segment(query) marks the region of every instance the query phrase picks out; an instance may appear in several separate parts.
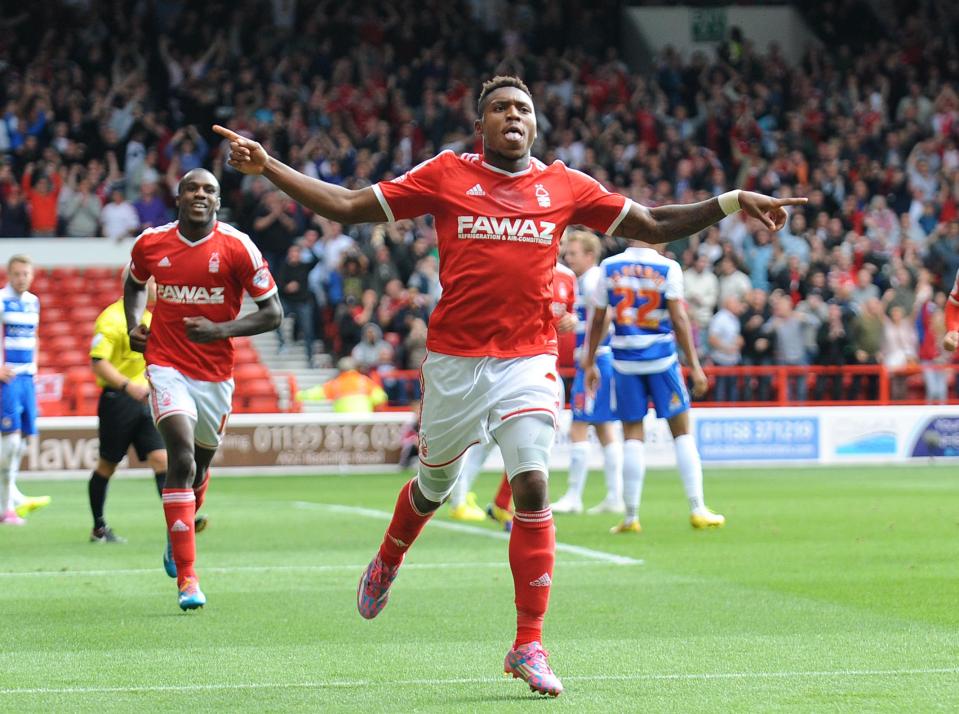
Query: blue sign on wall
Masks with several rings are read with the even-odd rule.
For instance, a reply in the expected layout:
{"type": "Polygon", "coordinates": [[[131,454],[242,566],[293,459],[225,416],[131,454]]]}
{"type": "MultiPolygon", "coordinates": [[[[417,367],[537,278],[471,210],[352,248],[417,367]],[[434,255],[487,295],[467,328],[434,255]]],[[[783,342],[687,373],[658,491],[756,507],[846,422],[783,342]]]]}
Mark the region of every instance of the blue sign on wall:
{"type": "Polygon", "coordinates": [[[696,432],[697,444],[703,461],[788,461],[800,459],[816,460],[819,456],[819,417],[705,417],[696,419],[696,432]]]}

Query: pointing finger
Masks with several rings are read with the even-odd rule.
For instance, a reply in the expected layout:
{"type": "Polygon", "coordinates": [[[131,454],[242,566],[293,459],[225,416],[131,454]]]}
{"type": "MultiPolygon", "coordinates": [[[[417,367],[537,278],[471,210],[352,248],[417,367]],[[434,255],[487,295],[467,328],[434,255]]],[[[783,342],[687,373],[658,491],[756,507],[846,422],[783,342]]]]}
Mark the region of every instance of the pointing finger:
{"type": "Polygon", "coordinates": [[[221,125],[216,124],[211,128],[217,133],[233,142],[239,142],[243,137],[221,125]]]}
{"type": "Polygon", "coordinates": [[[808,202],[808,198],[804,197],[790,197],[788,198],[782,198],[776,199],[776,205],[780,207],[784,206],[793,205],[804,205],[808,202]]]}

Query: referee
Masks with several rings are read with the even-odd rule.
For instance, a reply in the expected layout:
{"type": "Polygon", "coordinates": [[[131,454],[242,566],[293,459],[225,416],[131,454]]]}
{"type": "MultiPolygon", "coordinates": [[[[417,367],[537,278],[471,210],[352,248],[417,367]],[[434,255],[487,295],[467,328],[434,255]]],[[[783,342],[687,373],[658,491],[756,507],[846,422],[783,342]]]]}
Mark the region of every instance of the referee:
{"type": "MultiPolygon", "coordinates": [[[[145,362],[142,354],[131,350],[127,330],[122,297],[103,310],[96,320],[90,354],[97,383],[102,389],[98,405],[99,460],[88,484],[89,501],[94,523],[90,541],[104,543],[124,543],[125,539],[115,534],[104,519],[104,508],[109,480],[132,444],[141,462],[146,461],[154,472],[157,491],[162,494],[167,468],[167,456],[163,442],[153,422],[148,404],[149,388],[145,374],[145,362]]],[[[155,284],[150,280],[148,301],[151,306],[156,300],[155,284]]],[[[152,314],[145,310],[142,321],[149,326],[152,314]]]]}

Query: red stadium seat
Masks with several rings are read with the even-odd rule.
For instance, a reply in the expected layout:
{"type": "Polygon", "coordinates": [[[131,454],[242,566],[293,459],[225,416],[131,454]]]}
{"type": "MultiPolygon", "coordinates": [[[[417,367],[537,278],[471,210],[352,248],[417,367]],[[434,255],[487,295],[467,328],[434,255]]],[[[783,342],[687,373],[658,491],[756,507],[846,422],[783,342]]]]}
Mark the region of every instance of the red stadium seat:
{"type": "Polygon", "coordinates": [[[259,364],[259,357],[257,352],[251,347],[240,347],[236,349],[235,356],[235,365],[237,366],[245,364],[259,364]]]}
{"type": "Polygon", "coordinates": [[[52,268],[47,273],[52,280],[56,282],[61,282],[70,279],[77,278],[80,274],[80,269],[72,266],[68,267],[61,266],[52,268]]]}
{"type": "Polygon", "coordinates": [[[89,325],[91,331],[94,323],[102,310],[93,305],[76,306],[71,312],[71,322],[75,325],[89,325]]]}
{"type": "Polygon", "coordinates": [[[60,335],[73,333],[73,327],[66,317],[64,311],[60,310],[48,310],[42,314],[39,332],[42,339],[48,339],[60,335]],[[57,312],[56,318],[50,316],[50,312],[57,312]]]}
{"type": "Polygon", "coordinates": [[[74,415],[70,404],[64,399],[52,402],[46,402],[38,405],[38,411],[39,415],[45,417],[68,416],[74,415]]]}
{"type": "Polygon", "coordinates": [[[258,379],[248,379],[237,382],[237,394],[243,397],[254,397],[269,396],[276,399],[276,388],[272,381],[268,378],[260,378],[258,379]]]}
{"type": "Polygon", "coordinates": [[[71,367],[86,365],[89,360],[88,353],[80,350],[72,350],[68,351],[54,353],[50,355],[51,364],[56,367],[62,370],[71,367]]]}
{"type": "Polygon", "coordinates": [[[241,381],[259,379],[268,379],[270,375],[269,370],[263,365],[259,363],[250,363],[237,364],[234,371],[234,378],[239,386],[241,381]]]}
{"type": "Polygon", "coordinates": [[[78,415],[95,415],[97,412],[97,406],[101,390],[94,384],[90,383],[83,383],[76,386],[73,393],[74,399],[74,412],[78,415]]]}
{"type": "Polygon", "coordinates": [[[91,266],[83,269],[82,274],[85,279],[89,282],[94,281],[101,283],[105,282],[118,280],[121,269],[103,266],[91,266]]]}
{"type": "Polygon", "coordinates": [[[280,412],[276,398],[266,397],[251,397],[244,399],[241,411],[244,413],[276,413],[280,412]]]}

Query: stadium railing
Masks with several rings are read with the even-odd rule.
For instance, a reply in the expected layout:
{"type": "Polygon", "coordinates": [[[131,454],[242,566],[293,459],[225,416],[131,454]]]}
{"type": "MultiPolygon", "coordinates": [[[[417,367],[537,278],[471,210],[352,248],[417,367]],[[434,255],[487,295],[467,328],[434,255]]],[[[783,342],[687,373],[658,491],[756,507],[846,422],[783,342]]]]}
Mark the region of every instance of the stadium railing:
{"type": "MultiPolygon", "coordinates": [[[[955,391],[954,364],[917,365],[891,370],[883,365],[828,366],[814,365],[792,366],[779,365],[763,366],[705,366],[704,370],[709,380],[709,390],[704,398],[694,400],[697,408],[731,407],[829,406],[869,406],[899,404],[927,404],[922,371],[946,372],[946,399],[938,403],[959,404],[955,391]],[[718,392],[728,393],[731,386],[737,398],[717,400],[718,392]],[[731,378],[727,384],[719,387],[723,378],[731,378]]],[[[390,403],[382,410],[404,410],[419,397],[419,372],[415,370],[395,370],[378,374],[390,398],[390,403]]],[[[574,368],[561,368],[559,372],[567,387],[567,396],[575,372],[574,368]]]]}

